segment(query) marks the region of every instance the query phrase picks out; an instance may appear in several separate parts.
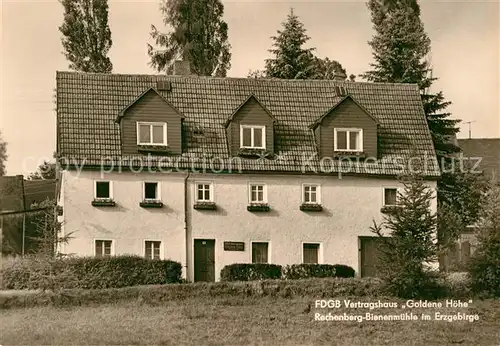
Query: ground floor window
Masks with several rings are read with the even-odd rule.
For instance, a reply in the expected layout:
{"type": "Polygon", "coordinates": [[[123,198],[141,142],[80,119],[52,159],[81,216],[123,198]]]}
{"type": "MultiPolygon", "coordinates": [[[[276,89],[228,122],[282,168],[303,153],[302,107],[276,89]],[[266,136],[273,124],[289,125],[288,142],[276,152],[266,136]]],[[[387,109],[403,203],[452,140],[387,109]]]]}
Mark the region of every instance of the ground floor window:
{"type": "Polygon", "coordinates": [[[148,259],[160,259],[160,257],[161,241],[145,241],[145,257],[148,259]]]}
{"type": "Polygon", "coordinates": [[[319,262],[319,247],[320,245],[316,243],[304,243],[303,246],[303,263],[310,264],[318,264],[319,262]]]}
{"type": "Polygon", "coordinates": [[[252,245],[252,263],[268,263],[268,243],[266,242],[253,242],[252,245]]]}
{"type": "Polygon", "coordinates": [[[98,257],[110,257],[112,254],[112,241],[110,240],[95,240],[95,256],[98,257]]]}

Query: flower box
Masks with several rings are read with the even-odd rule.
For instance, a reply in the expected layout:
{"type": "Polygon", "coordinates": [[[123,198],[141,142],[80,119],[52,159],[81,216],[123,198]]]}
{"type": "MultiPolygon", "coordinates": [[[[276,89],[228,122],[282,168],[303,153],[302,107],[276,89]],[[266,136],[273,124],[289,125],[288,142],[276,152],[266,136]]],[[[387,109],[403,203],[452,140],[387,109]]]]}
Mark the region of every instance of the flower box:
{"type": "Polygon", "coordinates": [[[386,205],[381,208],[381,212],[385,214],[393,214],[395,213],[402,208],[402,206],[394,205],[386,205]]]}
{"type": "Polygon", "coordinates": [[[116,205],[115,201],[110,198],[96,198],[91,202],[92,206],[99,207],[113,207],[116,205]]]}
{"type": "Polygon", "coordinates": [[[313,204],[305,203],[301,205],[300,206],[300,210],[303,211],[317,212],[321,212],[323,209],[322,210],[322,205],[318,204],[313,204]]]}
{"type": "Polygon", "coordinates": [[[199,210],[216,210],[217,208],[216,204],[213,202],[196,202],[193,206],[194,209],[199,210]]]}
{"type": "Polygon", "coordinates": [[[251,212],[269,212],[271,209],[269,205],[267,204],[261,203],[263,204],[251,204],[247,206],[247,210],[251,212]]]}
{"type": "Polygon", "coordinates": [[[261,158],[272,159],[274,154],[270,151],[263,149],[262,149],[240,148],[237,154],[238,156],[250,158],[261,158]]]}
{"type": "Polygon", "coordinates": [[[157,200],[144,200],[138,204],[144,208],[161,208],[163,207],[163,203],[161,201],[157,200]]]}
{"type": "Polygon", "coordinates": [[[348,158],[365,158],[367,157],[366,153],[362,152],[350,151],[337,151],[339,152],[334,152],[333,157],[337,159],[348,158]]]}
{"type": "Polygon", "coordinates": [[[168,146],[158,145],[138,145],[138,150],[139,152],[156,153],[167,153],[170,151],[169,150],[168,146]]]}

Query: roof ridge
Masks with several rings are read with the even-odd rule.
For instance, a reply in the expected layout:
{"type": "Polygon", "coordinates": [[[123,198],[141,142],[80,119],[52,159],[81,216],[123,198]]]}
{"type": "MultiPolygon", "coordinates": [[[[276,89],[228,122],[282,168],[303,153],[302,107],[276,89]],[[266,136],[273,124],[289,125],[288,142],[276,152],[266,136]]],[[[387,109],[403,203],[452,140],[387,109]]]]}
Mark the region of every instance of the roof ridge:
{"type": "Polygon", "coordinates": [[[416,83],[401,83],[381,82],[359,81],[355,81],[345,80],[341,81],[329,79],[289,79],[267,78],[230,77],[225,77],[203,76],[191,75],[187,76],[181,75],[153,74],[144,74],[122,73],[105,73],[91,72],[69,71],[62,71],[56,70],[56,75],[61,74],[86,75],[109,76],[136,77],[162,77],[176,79],[199,79],[222,80],[233,80],[237,81],[246,80],[244,81],[252,80],[277,81],[283,83],[303,83],[307,82],[312,83],[318,83],[331,82],[341,84],[349,84],[382,85],[389,85],[391,86],[398,85],[414,87],[419,85],[416,83]]]}

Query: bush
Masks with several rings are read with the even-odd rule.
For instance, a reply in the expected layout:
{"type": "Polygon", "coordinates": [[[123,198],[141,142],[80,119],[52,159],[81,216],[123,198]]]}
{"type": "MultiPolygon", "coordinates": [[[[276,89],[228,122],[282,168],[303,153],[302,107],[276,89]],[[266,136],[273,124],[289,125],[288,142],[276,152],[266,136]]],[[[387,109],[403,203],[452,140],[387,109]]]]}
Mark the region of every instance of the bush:
{"type": "Polygon", "coordinates": [[[321,264],[294,264],[286,267],[284,271],[284,277],[287,279],[321,278],[332,277],[351,278],[355,276],[355,270],[349,266],[336,264],[337,265],[321,264]]]}
{"type": "Polygon", "coordinates": [[[118,256],[107,258],[99,258],[93,257],[58,259],[41,259],[34,257],[21,259],[13,262],[2,270],[4,289],[56,289],[79,288],[87,289],[108,288],[116,288],[129,286],[174,283],[180,282],[182,269],[180,263],[168,260],[150,260],[135,256],[118,256]]]}
{"type": "Polygon", "coordinates": [[[441,282],[441,286],[446,288],[446,296],[455,299],[469,299],[474,295],[471,291],[470,283],[470,279],[466,273],[456,273],[450,273],[443,277],[441,282]]]}
{"type": "Polygon", "coordinates": [[[248,281],[268,279],[277,279],[281,278],[282,274],[282,268],[280,265],[259,263],[254,263],[250,264],[246,263],[240,264],[233,264],[225,266],[221,271],[221,281],[248,281]]]}

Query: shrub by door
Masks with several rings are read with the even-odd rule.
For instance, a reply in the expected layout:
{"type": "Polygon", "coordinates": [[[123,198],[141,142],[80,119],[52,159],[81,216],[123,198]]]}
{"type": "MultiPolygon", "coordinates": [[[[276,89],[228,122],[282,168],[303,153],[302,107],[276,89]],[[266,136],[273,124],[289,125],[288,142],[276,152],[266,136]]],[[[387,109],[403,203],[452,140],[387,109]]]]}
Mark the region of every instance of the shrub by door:
{"type": "Polygon", "coordinates": [[[194,281],[200,281],[211,282],[215,281],[215,240],[211,239],[194,239],[194,281]]]}

